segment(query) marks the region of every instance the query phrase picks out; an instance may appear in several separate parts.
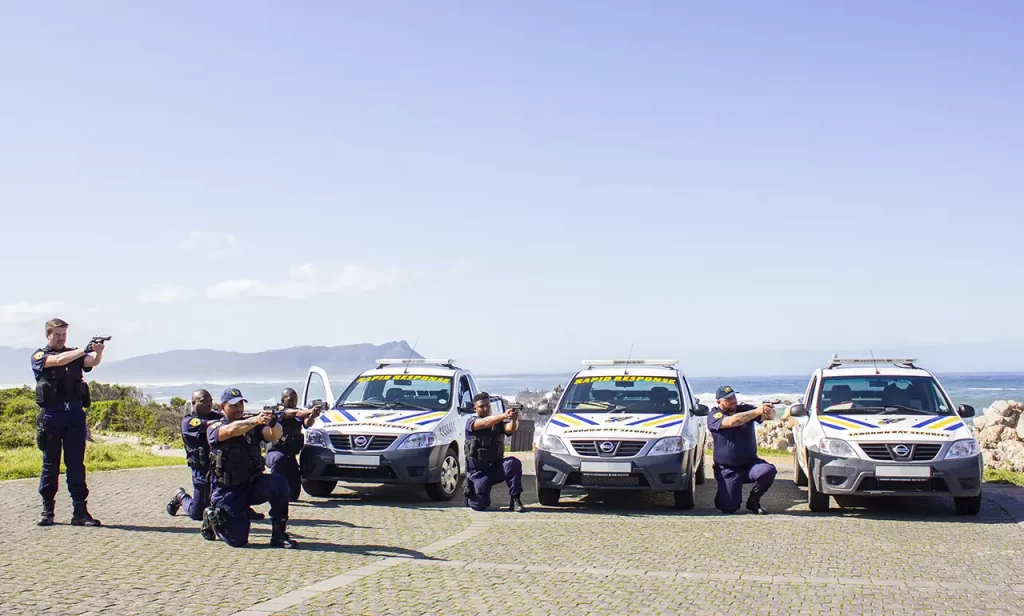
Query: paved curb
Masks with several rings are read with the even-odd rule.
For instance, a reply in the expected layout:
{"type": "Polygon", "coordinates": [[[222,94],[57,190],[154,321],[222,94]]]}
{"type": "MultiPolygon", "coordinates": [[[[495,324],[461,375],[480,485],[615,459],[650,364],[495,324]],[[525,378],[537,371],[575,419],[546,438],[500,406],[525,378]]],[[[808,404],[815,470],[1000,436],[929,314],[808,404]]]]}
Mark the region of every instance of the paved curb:
{"type": "MultiPolygon", "coordinates": [[[[436,561],[429,559],[415,559],[411,557],[387,557],[377,562],[358,568],[254,605],[240,612],[236,612],[233,616],[267,616],[305,602],[319,595],[359,581],[363,578],[396,566],[411,562],[426,563],[450,567],[459,565],[449,561],[436,561]]],[[[476,537],[490,529],[491,519],[489,514],[467,509],[472,523],[468,529],[419,549],[420,553],[427,555],[439,552],[476,537]]],[[[467,563],[461,562],[462,567],[467,563]]]]}

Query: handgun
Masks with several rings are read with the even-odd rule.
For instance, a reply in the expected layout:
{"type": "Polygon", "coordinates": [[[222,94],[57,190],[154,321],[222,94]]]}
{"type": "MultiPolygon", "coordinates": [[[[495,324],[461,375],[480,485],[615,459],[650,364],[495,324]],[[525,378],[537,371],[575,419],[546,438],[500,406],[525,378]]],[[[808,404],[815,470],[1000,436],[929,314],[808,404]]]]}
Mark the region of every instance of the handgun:
{"type": "Polygon", "coordinates": [[[93,352],[93,345],[111,340],[113,338],[110,336],[93,336],[85,348],[86,352],[93,352]]]}

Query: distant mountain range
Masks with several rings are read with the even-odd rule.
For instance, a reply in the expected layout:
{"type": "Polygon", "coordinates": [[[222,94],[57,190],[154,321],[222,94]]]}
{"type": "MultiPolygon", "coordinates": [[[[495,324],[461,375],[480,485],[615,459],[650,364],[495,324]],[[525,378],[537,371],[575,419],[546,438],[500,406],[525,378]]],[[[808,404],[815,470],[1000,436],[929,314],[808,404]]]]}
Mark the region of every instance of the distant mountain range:
{"type": "MultiPolygon", "coordinates": [[[[106,361],[93,373],[87,376],[87,380],[96,380],[106,383],[131,383],[202,382],[232,380],[254,380],[290,378],[303,381],[310,365],[322,366],[329,374],[353,374],[372,367],[378,358],[423,358],[403,340],[379,345],[361,344],[338,346],[304,346],[250,353],[243,353],[208,349],[176,350],[128,358],[118,361],[106,361]]],[[[29,360],[34,349],[18,349],[0,346],[0,384],[34,383],[29,360]]]]}

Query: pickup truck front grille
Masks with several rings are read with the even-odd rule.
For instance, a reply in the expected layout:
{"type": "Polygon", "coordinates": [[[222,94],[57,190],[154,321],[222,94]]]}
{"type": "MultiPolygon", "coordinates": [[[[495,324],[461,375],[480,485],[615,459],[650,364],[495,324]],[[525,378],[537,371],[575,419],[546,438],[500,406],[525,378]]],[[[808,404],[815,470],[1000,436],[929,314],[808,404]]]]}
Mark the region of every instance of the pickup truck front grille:
{"type": "Polygon", "coordinates": [[[907,462],[912,461],[917,462],[933,460],[941,448],[941,444],[921,443],[860,443],[859,445],[866,455],[873,460],[877,460],[907,462]],[[909,450],[907,454],[902,456],[895,450],[900,447],[905,447],[909,450]]]}
{"type": "Polygon", "coordinates": [[[394,442],[397,437],[393,435],[358,435],[336,434],[332,433],[330,436],[331,445],[337,450],[350,451],[382,451],[387,449],[394,442]],[[366,439],[366,444],[361,446],[362,439],[366,439]]]}
{"type": "Polygon", "coordinates": [[[637,441],[631,440],[571,440],[572,448],[581,456],[590,457],[632,457],[638,455],[647,442],[642,440],[637,441]]]}

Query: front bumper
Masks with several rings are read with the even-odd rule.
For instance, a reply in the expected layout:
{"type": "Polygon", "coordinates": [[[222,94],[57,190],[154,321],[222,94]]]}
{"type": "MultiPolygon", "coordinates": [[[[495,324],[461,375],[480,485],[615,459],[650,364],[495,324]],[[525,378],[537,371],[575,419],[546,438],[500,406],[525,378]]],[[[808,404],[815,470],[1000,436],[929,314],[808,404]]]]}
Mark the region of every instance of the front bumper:
{"type": "Polygon", "coordinates": [[[810,468],[815,484],[819,491],[831,495],[870,496],[937,496],[970,497],[981,494],[983,465],[981,456],[948,460],[934,460],[930,462],[898,463],[852,458],[839,458],[808,450],[810,468]],[[931,467],[931,477],[914,479],[877,477],[875,470],[879,466],[890,466],[931,467]]]}
{"type": "Polygon", "coordinates": [[[334,481],[353,483],[433,483],[440,479],[441,463],[448,448],[448,443],[432,447],[388,450],[367,454],[367,457],[380,457],[380,466],[368,466],[339,464],[336,455],[364,455],[346,451],[336,451],[326,447],[305,445],[300,454],[300,470],[303,479],[334,481]]]}
{"type": "Polygon", "coordinates": [[[685,489],[690,484],[693,471],[693,449],[674,454],[638,456],[633,458],[605,458],[585,457],[537,449],[535,455],[535,467],[538,487],[546,489],[573,490],[631,490],[676,491],[685,489]],[[582,461],[595,462],[629,462],[632,468],[628,474],[605,474],[583,473],[580,466],[582,461]]]}

